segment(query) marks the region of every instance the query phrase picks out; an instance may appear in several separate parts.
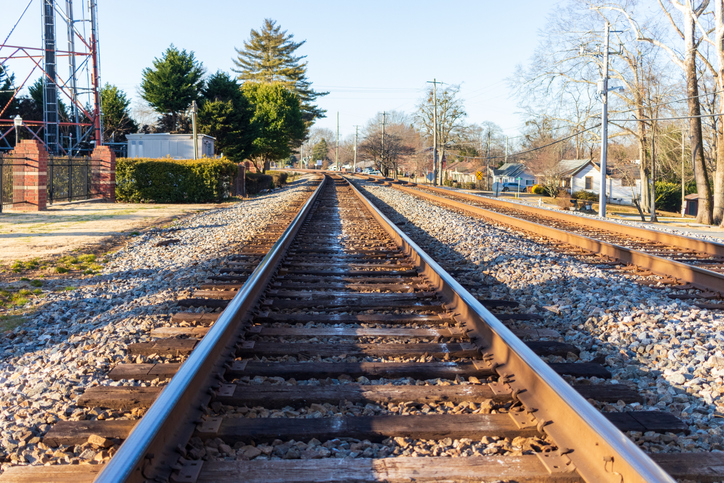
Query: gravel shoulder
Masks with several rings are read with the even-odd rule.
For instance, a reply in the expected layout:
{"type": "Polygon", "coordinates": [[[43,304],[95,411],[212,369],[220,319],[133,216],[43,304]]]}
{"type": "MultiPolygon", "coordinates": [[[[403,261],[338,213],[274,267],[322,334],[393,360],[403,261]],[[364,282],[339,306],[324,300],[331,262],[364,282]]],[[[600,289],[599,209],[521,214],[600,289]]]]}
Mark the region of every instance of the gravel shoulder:
{"type": "Polygon", "coordinates": [[[251,240],[286,212],[294,201],[307,198],[312,177],[306,177],[280,190],[223,208],[207,210],[171,224],[168,228],[153,228],[133,237],[115,253],[108,255],[108,261],[98,274],[43,282],[44,296],[30,301],[24,308],[28,313],[22,325],[6,334],[0,342],[0,462],[4,465],[62,463],[104,462],[110,455],[89,444],[55,450],[45,447],[41,440],[50,425],[60,420],[136,419],[141,415],[136,411],[104,411],[99,408],[82,408],[75,405],[76,397],[91,385],[119,385],[107,378],[108,372],[119,362],[132,362],[127,351],[127,344],[150,341],[150,330],[167,324],[172,314],[179,311],[175,300],[187,296],[191,289],[215,273],[218,266],[242,244],[251,240]]]}
{"type": "MultiPolygon", "coordinates": [[[[542,323],[528,323],[531,327],[555,329],[563,335],[562,340],[581,348],[580,360],[604,360],[614,378],[609,382],[598,380],[591,383],[633,385],[645,399],[644,404],[596,404],[603,411],[649,410],[670,412],[689,425],[690,434],[629,433],[630,437],[644,449],[651,452],[724,451],[724,334],[724,316],[718,312],[698,308],[684,301],[667,298],[667,289],[651,288],[635,283],[636,276],[589,265],[573,257],[556,252],[527,235],[423,201],[392,188],[359,181],[355,181],[394,222],[446,269],[471,269],[469,279],[460,282],[471,286],[481,282],[492,282],[493,286],[470,290],[479,298],[508,298],[521,302],[521,311],[546,316],[542,323]]],[[[564,362],[562,357],[550,357],[548,362],[564,362]]],[[[575,362],[577,357],[569,353],[568,362],[575,362]]]]}

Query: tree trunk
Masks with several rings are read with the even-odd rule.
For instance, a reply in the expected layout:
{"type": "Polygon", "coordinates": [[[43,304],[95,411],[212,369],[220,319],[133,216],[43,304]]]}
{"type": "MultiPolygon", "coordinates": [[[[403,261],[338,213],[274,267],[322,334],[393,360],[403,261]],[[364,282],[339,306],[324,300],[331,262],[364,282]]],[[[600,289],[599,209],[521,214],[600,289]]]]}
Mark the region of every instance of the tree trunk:
{"type": "Polygon", "coordinates": [[[685,57],[685,74],[688,98],[690,136],[692,155],[697,191],[699,196],[698,211],[696,221],[708,225],[712,224],[712,195],[709,183],[709,179],[704,158],[703,145],[702,125],[700,117],[701,113],[696,72],[696,48],[694,35],[695,27],[693,11],[689,10],[685,14],[684,31],[686,52],[685,57]]]}
{"type": "MultiPolygon", "coordinates": [[[[717,131],[716,135],[717,143],[717,151],[716,169],[714,177],[713,221],[716,225],[720,223],[724,226],[724,140],[723,123],[724,119],[719,119],[717,125],[717,131]]],[[[724,99],[720,99],[720,113],[724,114],[724,106],[721,105],[724,99]]]]}
{"type": "MultiPolygon", "coordinates": [[[[714,223],[721,223],[724,227],[724,118],[720,117],[717,121],[717,158],[714,185],[713,215],[714,223]]],[[[719,105],[720,113],[724,115],[724,94],[721,92],[724,87],[724,0],[715,0],[715,44],[718,62],[718,72],[717,70],[719,97],[719,105]]]]}
{"type": "MultiPolygon", "coordinates": [[[[641,194],[641,199],[640,204],[645,212],[648,213],[648,208],[650,205],[650,195],[649,186],[650,184],[646,144],[647,143],[645,126],[643,122],[638,122],[638,134],[637,138],[639,151],[639,168],[641,184],[640,188],[641,194]]],[[[643,113],[640,110],[639,118],[643,117],[643,113]]]]}

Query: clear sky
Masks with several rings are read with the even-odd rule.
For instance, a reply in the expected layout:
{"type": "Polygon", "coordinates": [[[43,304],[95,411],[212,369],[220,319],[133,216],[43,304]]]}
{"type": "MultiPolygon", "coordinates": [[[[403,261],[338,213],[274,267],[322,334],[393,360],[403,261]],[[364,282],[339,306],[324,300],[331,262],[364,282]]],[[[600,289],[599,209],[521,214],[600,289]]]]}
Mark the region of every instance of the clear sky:
{"type": "MultiPolygon", "coordinates": [[[[142,71],[172,43],[179,48],[193,51],[210,74],[218,70],[230,71],[236,47],[242,47],[252,29],[260,29],[265,18],[272,18],[298,41],[307,40],[297,52],[308,57],[308,76],[315,90],[330,91],[329,95],[319,99],[319,106],[327,110],[327,118],[317,121],[317,126],[336,130],[336,113],[339,112],[341,137],[353,134],[355,125],[364,126],[377,112],[394,110],[413,113],[430,81],[434,79],[449,84],[460,84],[469,123],[496,122],[509,135],[515,135],[523,121],[507,87],[506,78],[512,75],[516,64],[527,64],[538,43],[538,31],[545,26],[546,17],[561,0],[476,1],[382,0],[353,1],[233,0],[209,0],[205,2],[182,0],[98,0],[101,53],[102,82],[115,84],[136,102],[142,71]]],[[[11,45],[41,46],[41,0],[32,0],[29,9],[7,42],[11,45]]],[[[0,0],[0,41],[5,40],[30,0],[0,0]]],[[[13,61],[7,65],[19,80],[30,67],[27,61],[13,61]]],[[[77,8],[88,0],[73,0],[77,8]]],[[[59,72],[64,75],[68,67],[58,67],[59,72]]],[[[8,50],[2,49],[0,57],[8,55],[8,50]]]]}

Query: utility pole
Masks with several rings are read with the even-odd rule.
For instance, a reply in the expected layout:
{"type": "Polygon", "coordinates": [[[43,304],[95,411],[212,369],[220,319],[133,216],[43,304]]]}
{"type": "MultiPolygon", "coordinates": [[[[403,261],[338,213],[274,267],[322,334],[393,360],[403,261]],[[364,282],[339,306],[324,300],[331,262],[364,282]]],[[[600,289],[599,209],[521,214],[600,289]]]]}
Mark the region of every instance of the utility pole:
{"type": "Polygon", "coordinates": [[[335,153],[336,159],[335,158],[337,170],[339,172],[341,171],[339,161],[339,113],[337,110],[337,122],[336,143],[336,155],[335,153]]]}
{"type": "Polygon", "coordinates": [[[605,28],[605,41],[603,53],[603,71],[602,90],[601,94],[602,98],[602,119],[601,142],[601,158],[600,167],[601,173],[599,203],[599,215],[605,218],[606,214],[606,193],[607,179],[606,175],[607,165],[607,153],[608,109],[608,75],[609,53],[609,40],[610,24],[606,21],[605,28]]]}
{"type": "Polygon", "coordinates": [[[382,128],[381,151],[380,160],[381,158],[381,166],[384,170],[385,165],[384,162],[384,158],[385,150],[384,152],[385,145],[384,140],[385,142],[385,135],[386,117],[386,113],[387,112],[383,111],[382,128]]]}
{"type": "MultiPolygon", "coordinates": [[[[651,130],[652,128],[652,142],[651,151],[652,163],[650,187],[651,196],[650,197],[650,222],[657,222],[655,201],[656,202],[655,190],[656,164],[656,121],[652,120],[651,130]]],[[[652,118],[656,118],[655,112],[652,112],[652,118]]]]}
{"type": "Polygon", "coordinates": [[[437,82],[435,77],[432,81],[427,82],[433,84],[433,102],[434,106],[433,119],[433,185],[437,187],[438,181],[438,174],[437,143],[437,134],[438,130],[437,123],[437,108],[436,87],[438,83],[443,84],[442,82],[437,82]]]}
{"type": "Polygon", "coordinates": [[[489,128],[487,134],[488,139],[487,144],[487,152],[486,173],[486,190],[489,190],[489,175],[490,157],[490,153],[491,133],[489,128]]]}
{"type": "Polygon", "coordinates": [[[356,173],[357,154],[357,150],[358,130],[359,125],[355,125],[355,129],[354,148],[354,157],[353,172],[356,173]]]}
{"type": "Polygon", "coordinates": [[[684,218],[686,210],[685,203],[685,148],[685,130],[686,129],[682,128],[681,137],[681,151],[682,155],[681,172],[681,217],[684,218]]]}
{"type": "Polygon", "coordinates": [[[198,112],[196,101],[192,101],[191,109],[192,125],[193,139],[194,153],[193,158],[195,161],[198,157],[198,147],[197,126],[196,122],[197,114],[197,110],[198,112]]]}
{"type": "Polygon", "coordinates": [[[508,154],[509,138],[510,137],[506,136],[505,150],[505,154],[504,163],[507,164],[508,160],[508,154]]]}

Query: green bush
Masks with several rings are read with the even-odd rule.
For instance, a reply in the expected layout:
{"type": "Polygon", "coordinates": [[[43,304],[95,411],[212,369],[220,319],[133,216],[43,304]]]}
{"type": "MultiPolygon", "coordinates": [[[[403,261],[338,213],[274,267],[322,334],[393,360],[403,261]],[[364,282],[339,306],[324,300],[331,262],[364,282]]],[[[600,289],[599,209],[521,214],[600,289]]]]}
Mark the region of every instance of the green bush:
{"type": "Polygon", "coordinates": [[[476,183],[474,182],[466,182],[462,184],[462,186],[464,189],[471,190],[476,189],[476,183]]]}
{"type": "Polygon", "coordinates": [[[140,158],[136,159],[118,158],[116,165],[116,197],[118,201],[131,202],[191,203],[217,202],[229,198],[231,188],[238,170],[237,164],[227,159],[212,159],[206,158],[198,160],[148,159],[140,158]]]}
{"type": "Polygon", "coordinates": [[[246,172],[245,177],[245,186],[247,195],[256,194],[260,193],[263,190],[272,189],[274,186],[274,179],[272,175],[250,172],[246,172]]]}
{"type": "Polygon", "coordinates": [[[589,191],[582,190],[575,192],[572,194],[572,198],[589,201],[598,201],[599,199],[599,195],[589,191]]]}
{"type": "Polygon", "coordinates": [[[543,186],[536,184],[531,188],[531,193],[540,195],[544,194],[544,190],[543,186]]]}
{"type": "Polygon", "coordinates": [[[266,175],[267,174],[272,176],[273,180],[274,186],[278,188],[282,186],[287,183],[288,176],[288,172],[272,171],[267,171],[266,175]]]}
{"type": "Polygon", "coordinates": [[[656,206],[657,210],[679,213],[681,209],[681,185],[677,183],[673,183],[660,181],[655,182],[656,206]]]}

